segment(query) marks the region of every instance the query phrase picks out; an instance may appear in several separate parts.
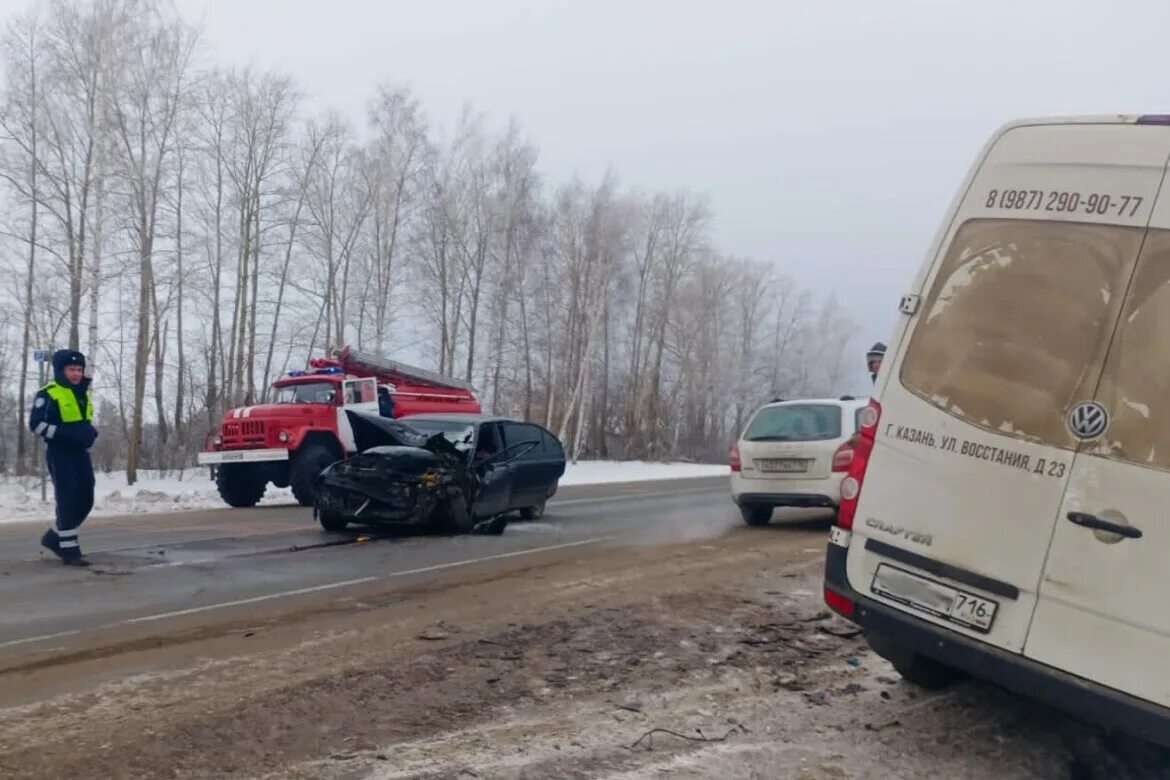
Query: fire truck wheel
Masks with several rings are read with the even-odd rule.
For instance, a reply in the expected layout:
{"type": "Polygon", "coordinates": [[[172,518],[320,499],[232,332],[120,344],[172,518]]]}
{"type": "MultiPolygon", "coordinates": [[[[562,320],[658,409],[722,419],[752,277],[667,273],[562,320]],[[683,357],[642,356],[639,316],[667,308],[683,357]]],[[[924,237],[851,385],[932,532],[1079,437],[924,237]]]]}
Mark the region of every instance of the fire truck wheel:
{"type": "Polygon", "coordinates": [[[266,491],[266,480],[251,464],[223,464],[217,469],[216,478],[217,489],[221,497],[228,505],[238,508],[254,507],[260,500],[266,491]]]}
{"type": "Polygon", "coordinates": [[[302,506],[313,506],[315,499],[315,482],[317,477],[324,468],[338,459],[333,451],[328,447],[321,445],[309,445],[296,454],[290,466],[290,485],[294,496],[302,506]]]}

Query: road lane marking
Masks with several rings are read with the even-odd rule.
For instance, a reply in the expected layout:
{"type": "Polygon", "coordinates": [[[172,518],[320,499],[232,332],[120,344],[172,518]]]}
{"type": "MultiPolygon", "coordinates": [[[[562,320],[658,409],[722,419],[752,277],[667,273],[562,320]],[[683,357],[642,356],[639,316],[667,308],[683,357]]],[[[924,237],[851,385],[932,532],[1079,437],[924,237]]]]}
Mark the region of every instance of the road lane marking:
{"type": "Polygon", "coordinates": [[[586,498],[549,501],[549,507],[553,507],[587,503],[598,503],[647,498],[662,498],[693,494],[723,492],[723,487],[710,487],[660,492],[649,492],[622,494],[600,498],[586,498]]]}
{"type": "Polygon", "coordinates": [[[14,646],[66,637],[81,634],[82,630],[71,630],[52,634],[31,637],[8,641],[0,643],[0,648],[14,646]]]}
{"type": "Polygon", "coordinates": [[[122,626],[156,621],[294,596],[385,580],[461,567],[481,563],[595,544],[615,539],[615,536],[602,536],[577,541],[501,553],[377,575],[285,591],[254,597],[128,619],[87,629],[70,631],[0,642],[0,648],[43,641],[116,628],[122,626]]]}
{"type": "Polygon", "coordinates": [[[361,578],[302,588],[254,597],[164,613],[129,619],[115,625],[142,623],[189,615],[219,609],[256,603],[274,599],[299,595],[362,584],[379,580],[382,576],[369,576],[361,578]]]}
{"type": "MultiPolygon", "coordinates": [[[[187,514],[232,510],[203,509],[181,510],[163,515],[143,515],[146,519],[112,515],[91,516],[90,538],[99,537],[105,532],[124,532],[174,534],[183,534],[195,531],[220,532],[225,524],[231,527],[226,517],[223,521],[210,520],[200,521],[196,524],[176,527],[173,523],[187,514]]],[[[721,492],[725,486],[713,486],[680,490],[626,493],[620,492],[611,495],[568,499],[551,499],[549,506],[560,506],[628,500],[642,498],[659,498],[692,494],[721,492]]],[[[266,519],[264,530],[256,531],[258,521],[248,521],[248,528],[235,531],[230,535],[242,538],[264,536],[270,533],[296,529],[291,523],[300,522],[300,517],[266,519]]],[[[50,521],[31,521],[21,520],[9,523],[0,521],[0,540],[17,539],[26,536],[24,529],[16,526],[50,521]]],[[[259,510],[304,509],[297,504],[258,506],[259,510]]],[[[600,487],[636,486],[637,482],[623,483],[595,483],[600,487]]],[[[203,537],[174,543],[183,544],[208,540],[203,537]]],[[[165,539],[153,544],[139,545],[145,547],[167,544],[165,539]]],[[[110,548],[93,551],[108,552],[121,548],[110,548]]],[[[208,539],[226,538],[220,535],[208,539]]]]}

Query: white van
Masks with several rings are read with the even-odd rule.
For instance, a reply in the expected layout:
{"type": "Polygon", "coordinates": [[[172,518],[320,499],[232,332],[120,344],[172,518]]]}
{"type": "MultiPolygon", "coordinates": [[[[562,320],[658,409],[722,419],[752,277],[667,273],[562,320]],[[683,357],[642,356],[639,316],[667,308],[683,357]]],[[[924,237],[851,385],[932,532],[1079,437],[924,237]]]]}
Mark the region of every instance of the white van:
{"type": "Polygon", "coordinates": [[[907,296],[862,424],[861,440],[842,486],[842,501],[827,551],[824,599],[834,610],[865,628],[870,644],[910,681],[940,685],[959,669],[1163,745],[1170,745],[1170,608],[1163,599],[1170,587],[1170,116],[1020,120],[1004,127],[990,139],[964,181],[907,296]]]}

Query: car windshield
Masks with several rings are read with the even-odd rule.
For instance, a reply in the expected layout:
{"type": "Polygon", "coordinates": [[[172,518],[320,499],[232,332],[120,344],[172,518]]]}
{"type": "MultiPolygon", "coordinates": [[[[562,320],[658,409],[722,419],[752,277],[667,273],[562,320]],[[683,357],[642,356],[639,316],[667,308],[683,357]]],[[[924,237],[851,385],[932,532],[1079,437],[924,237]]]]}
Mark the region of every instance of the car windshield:
{"type": "Polygon", "coordinates": [[[474,433],[474,426],[466,422],[443,420],[407,418],[403,421],[412,428],[426,435],[442,434],[445,438],[454,443],[461,444],[469,442],[474,433]]]}
{"type": "Polygon", "coordinates": [[[301,403],[315,403],[334,404],[337,390],[336,382],[317,382],[301,383],[277,388],[274,398],[274,403],[282,404],[301,403]]]}
{"type": "Polygon", "coordinates": [[[841,412],[838,406],[826,404],[790,404],[782,406],[765,407],[755,416],[744,435],[746,441],[814,441],[835,439],[841,436],[841,412]]]}

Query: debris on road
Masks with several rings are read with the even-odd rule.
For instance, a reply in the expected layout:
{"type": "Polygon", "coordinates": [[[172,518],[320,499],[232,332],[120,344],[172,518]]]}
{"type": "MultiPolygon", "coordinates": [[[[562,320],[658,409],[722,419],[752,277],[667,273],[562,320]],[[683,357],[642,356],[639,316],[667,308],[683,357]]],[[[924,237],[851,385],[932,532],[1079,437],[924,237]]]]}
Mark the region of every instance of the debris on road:
{"type": "MultiPolygon", "coordinates": [[[[155,655],[153,674],[117,675],[116,658],[86,671],[95,676],[88,689],[69,666],[45,674],[69,679],[76,691],[0,711],[0,776],[7,778],[161,776],[245,776],[271,780],[369,778],[621,776],[633,780],[664,776],[770,776],[776,766],[801,767],[801,777],[937,778],[942,777],[1063,778],[1074,760],[1091,767],[1069,744],[1085,744],[1083,726],[996,688],[969,683],[927,696],[905,682],[822,607],[818,595],[819,560],[800,554],[809,536],[744,532],[702,543],[581,553],[535,575],[516,561],[413,594],[362,595],[369,608],[302,625],[279,646],[280,626],[265,626],[264,640],[225,646],[218,657],[199,658],[181,646],[155,655]]],[[[20,696],[24,682],[5,678],[0,685],[7,696],[20,696]]]]}

